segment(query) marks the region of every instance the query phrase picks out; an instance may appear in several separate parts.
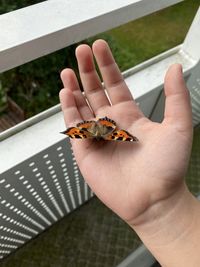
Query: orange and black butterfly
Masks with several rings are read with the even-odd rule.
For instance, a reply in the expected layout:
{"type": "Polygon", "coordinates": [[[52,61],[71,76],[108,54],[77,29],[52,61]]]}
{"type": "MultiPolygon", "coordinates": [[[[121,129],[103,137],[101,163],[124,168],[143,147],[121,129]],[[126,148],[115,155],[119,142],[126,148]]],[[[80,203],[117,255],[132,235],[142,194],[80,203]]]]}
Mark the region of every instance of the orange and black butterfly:
{"type": "Polygon", "coordinates": [[[95,121],[84,121],[77,124],[76,127],[71,127],[64,131],[62,133],[70,137],[71,138],[77,138],[81,139],[92,138],[98,140],[119,141],[130,141],[128,142],[139,141],[136,137],[131,135],[130,133],[126,131],[121,129],[117,129],[116,122],[106,117],[105,117],[95,121]]]}

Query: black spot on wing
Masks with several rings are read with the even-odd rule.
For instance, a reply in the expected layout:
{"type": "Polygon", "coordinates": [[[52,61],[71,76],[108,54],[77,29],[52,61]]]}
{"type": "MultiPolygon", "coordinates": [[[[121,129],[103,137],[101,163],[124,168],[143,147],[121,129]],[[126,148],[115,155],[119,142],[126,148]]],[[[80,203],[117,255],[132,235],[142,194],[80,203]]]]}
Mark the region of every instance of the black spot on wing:
{"type": "Polygon", "coordinates": [[[120,137],[116,138],[116,140],[121,141],[123,140],[123,137],[120,137]]]}
{"type": "Polygon", "coordinates": [[[74,133],[74,137],[80,139],[82,139],[82,136],[75,134],[74,133]]]}

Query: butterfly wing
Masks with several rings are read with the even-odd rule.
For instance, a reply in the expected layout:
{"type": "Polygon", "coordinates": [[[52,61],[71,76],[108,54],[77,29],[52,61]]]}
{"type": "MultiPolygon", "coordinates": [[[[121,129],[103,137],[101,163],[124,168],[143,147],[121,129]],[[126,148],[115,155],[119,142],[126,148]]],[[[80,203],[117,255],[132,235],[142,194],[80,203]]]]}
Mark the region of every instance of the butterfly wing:
{"type": "Polygon", "coordinates": [[[70,137],[71,138],[82,139],[91,138],[91,137],[90,133],[85,130],[83,130],[77,127],[71,127],[69,128],[63,132],[62,133],[70,137]]]}
{"type": "Polygon", "coordinates": [[[105,127],[114,129],[116,128],[116,124],[115,121],[112,120],[107,117],[103,117],[105,118],[100,118],[98,121],[99,124],[103,126],[107,126],[105,127]]]}
{"type": "Polygon", "coordinates": [[[79,123],[78,122],[77,127],[80,129],[86,131],[92,128],[92,126],[97,122],[93,121],[83,121],[79,123]]]}
{"type": "Polygon", "coordinates": [[[96,122],[94,121],[83,121],[79,123],[78,122],[77,127],[71,127],[66,130],[63,132],[62,133],[70,137],[70,138],[83,139],[89,138],[93,138],[93,136],[91,132],[89,131],[96,122]]]}
{"type": "Polygon", "coordinates": [[[114,131],[109,135],[104,138],[105,140],[122,141],[130,141],[128,142],[138,141],[138,139],[137,138],[126,131],[124,130],[116,130],[114,131]]]}
{"type": "Polygon", "coordinates": [[[116,122],[106,117],[103,118],[100,118],[97,122],[95,121],[84,121],[77,124],[77,127],[71,127],[66,130],[62,133],[72,138],[82,139],[91,138],[101,139],[113,141],[130,141],[128,142],[139,141],[136,137],[131,135],[131,134],[124,130],[116,130],[116,122]]]}
{"type": "Polygon", "coordinates": [[[116,123],[112,120],[106,117],[102,118],[100,118],[97,122],[98,128],[100,135],[104,140],[105,138],[103,137],[107,137],[106,136],[111,134],[115,129],[116,127],[116,123]]]}

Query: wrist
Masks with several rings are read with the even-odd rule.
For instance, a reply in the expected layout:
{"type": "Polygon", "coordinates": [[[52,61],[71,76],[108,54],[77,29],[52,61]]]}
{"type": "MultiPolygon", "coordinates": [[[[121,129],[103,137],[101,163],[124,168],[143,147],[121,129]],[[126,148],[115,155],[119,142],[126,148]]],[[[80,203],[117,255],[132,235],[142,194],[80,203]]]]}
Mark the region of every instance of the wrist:
{"type": "Polygon", "coordinates": [[[169,267],[178,266],[200,266],[200,262],[197,247],[199,246],[200,232],[200,203],[188,190],[185,185],[175,195],[154,205],[146,211],[147,213],[142,215],[135,221],[130,224],[140,237],[144,243],[152,252],[155,257],[159,260],[163,267],[165,266],[169,267]]]}

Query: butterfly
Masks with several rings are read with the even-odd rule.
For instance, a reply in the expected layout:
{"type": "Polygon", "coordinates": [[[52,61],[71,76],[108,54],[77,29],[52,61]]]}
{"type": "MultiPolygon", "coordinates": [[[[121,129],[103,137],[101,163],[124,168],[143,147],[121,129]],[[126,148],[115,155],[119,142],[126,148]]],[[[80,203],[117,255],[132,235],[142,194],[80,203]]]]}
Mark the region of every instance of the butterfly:
{"type": "Polygon", "coordinates": [[[92,138],[98,140],[119,141],[128,141],[132,142],[134,141],[138,141],[137,137],[136,137],[132,135],[128,132],[122,129],[117,129],[116,122],[111,119],[107,118],[109,117],[103,117],[105,118],[101,118],[96,121],[83,121],[77,124],[76,127],[71,127],[61,133],[65,134],[71,138],[77,138],[81,139],[92,138]]]}

